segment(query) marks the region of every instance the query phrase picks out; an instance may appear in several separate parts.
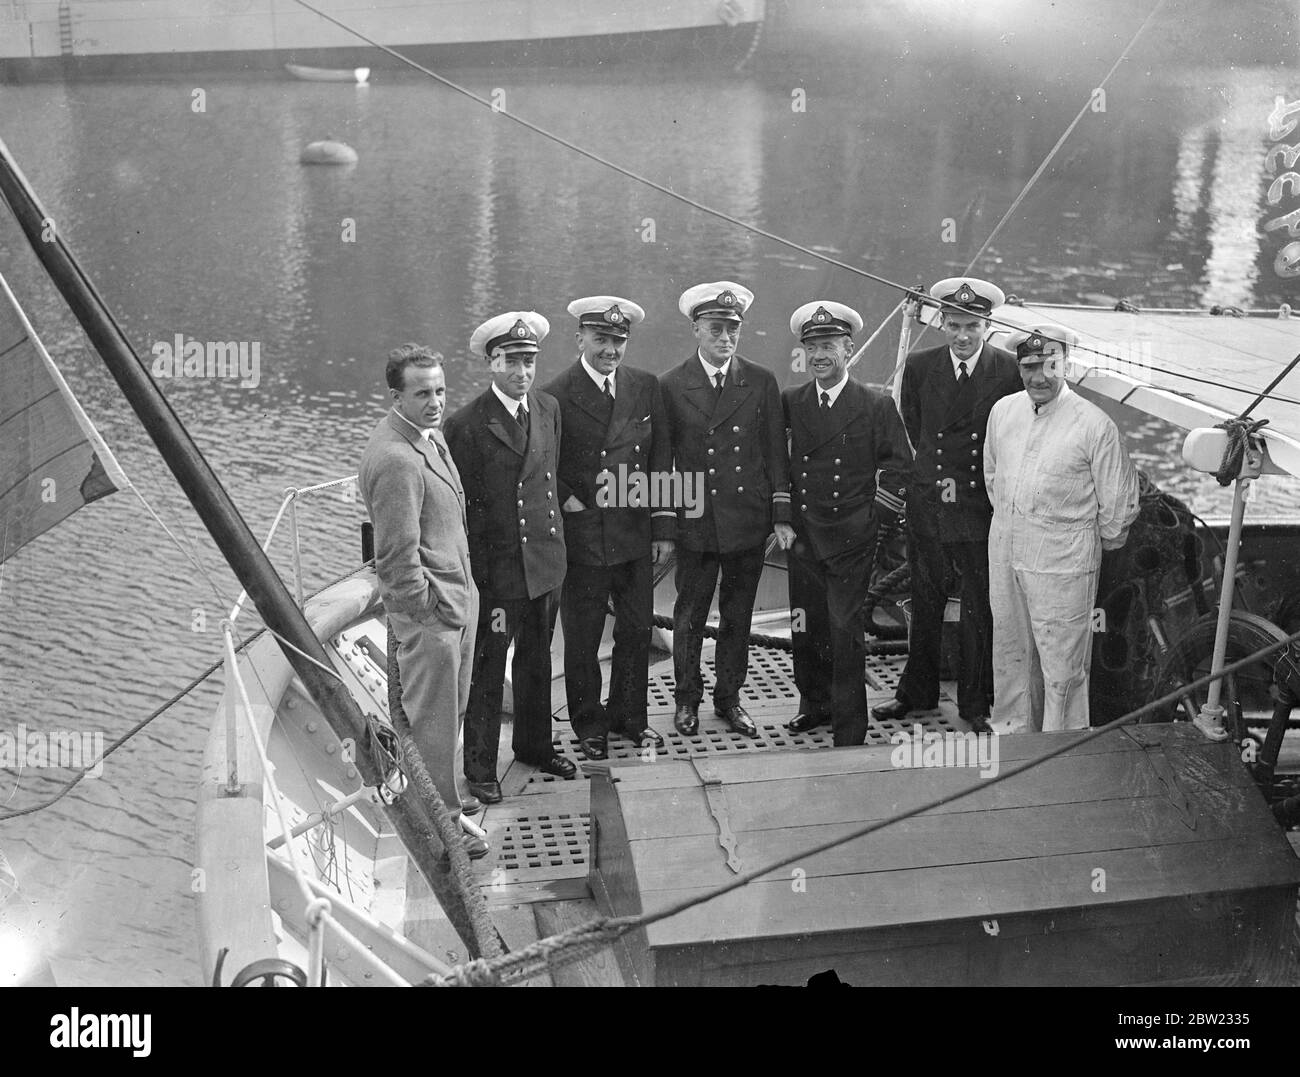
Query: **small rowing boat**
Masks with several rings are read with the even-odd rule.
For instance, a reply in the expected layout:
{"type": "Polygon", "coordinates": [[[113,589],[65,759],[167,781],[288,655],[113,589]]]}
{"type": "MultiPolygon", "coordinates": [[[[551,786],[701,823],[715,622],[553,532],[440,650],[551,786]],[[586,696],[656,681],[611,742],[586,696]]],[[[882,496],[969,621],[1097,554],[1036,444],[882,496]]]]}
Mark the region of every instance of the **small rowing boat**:
{"type": "Polygon", "coordinates": [[[283,66],[294,77],[305,81],[326,82],[345,82],[361,85],[369,83],[370,67],[342,68],[325,68],[287,63],[283,66]]]}

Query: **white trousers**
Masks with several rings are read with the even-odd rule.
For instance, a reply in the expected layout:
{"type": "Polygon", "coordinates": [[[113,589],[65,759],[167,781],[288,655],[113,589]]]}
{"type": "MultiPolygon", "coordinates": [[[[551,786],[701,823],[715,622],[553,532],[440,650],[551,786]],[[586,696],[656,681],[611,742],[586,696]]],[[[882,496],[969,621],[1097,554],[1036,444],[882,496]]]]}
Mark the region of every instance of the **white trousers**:
{"type": "Polygon", "coordinates": [[[993,620],[994,715],[1010,719],[1010,732],[1055,731],[1089,727],[1088,687],[1093,633],[1092,624],[1100,566],[1099,556],[1070,573],[1019,570],[990,535],[990,604],[993,620]]]}

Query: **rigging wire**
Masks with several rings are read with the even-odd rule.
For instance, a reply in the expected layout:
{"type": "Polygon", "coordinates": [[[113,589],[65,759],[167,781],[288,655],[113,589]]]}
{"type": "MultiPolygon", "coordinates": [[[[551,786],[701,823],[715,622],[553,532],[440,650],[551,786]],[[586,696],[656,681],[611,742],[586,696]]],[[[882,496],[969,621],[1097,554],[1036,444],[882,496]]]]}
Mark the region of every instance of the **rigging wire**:
{"type": "MultiPolygon", "coordinates": [[[[347,23],[321,10],[306,0],[292,0],[299,6],[336,26],[343,31],[458,94],[550,141],[691,208],[724,221],[760,237],[905,294],[916,290],[909,286],[834,257],[743,220],[673,189],[518,115],[370,37],[347,23]]],[[[1066,140],[1091,108],[1091,96],[1074,118],[995,227],[970,263],[975,264],[1047,168],[1066,140]]],[[[1100,83],[1099,89],[1113,76],[1167,0],[1157,0],[1152,9],[1100,83]]],[[[990,317],[989,323],[1012,329],[1020,329],[1017,324],[990,317]]],[[[1158,370],[1172,376],[1199,380],[1170,370],[1158,370]]],[[[1223,386],[1244,393],[1254,394],[1256,389],[1223,386]]],[[[904,298],[886,318],[885,323],[902,307],[904,298]]],[[[1286,398],[1273,398],[1285,403],[1298,403],[1286,398]]],[[[940,300],[928,299],[933,305],[944,305],[940,300]]],[[[1219,386],[1220,382],[1204,381],[1219,386]]]]}
{"type": "MultiPolygon", "coordinates": [[[[156,719],[187,696],[210,676],[225,665],[224,657],[211,665],[106,748],[98,760],[82,768],[67,781],[56,794],[41,803],[24,808],[0,813],[0,823],[28,815],[52,806],[73,790],[94,767],[115,752],[156,719]]],[[[235,648],[237,652],[245,650],[270,629],[263,626],[238,643],[235,648]]],[[[328,582],[308,598],[313,598],[329,588],[356,574],[360,569],[353,568],[328,582]]]]}

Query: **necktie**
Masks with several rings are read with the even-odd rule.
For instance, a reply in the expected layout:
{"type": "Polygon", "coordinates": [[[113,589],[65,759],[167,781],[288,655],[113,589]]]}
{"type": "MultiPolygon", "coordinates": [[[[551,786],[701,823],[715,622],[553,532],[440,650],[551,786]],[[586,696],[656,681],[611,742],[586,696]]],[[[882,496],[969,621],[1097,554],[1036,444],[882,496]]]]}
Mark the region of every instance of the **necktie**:
{"type": "Polygon", "coordinates": [[[603,393],[608,400],[612,402],[614,397],[612,390],[611,378],[605,377],[604,384],[603,393]]]}
{"type": "Polygon", "coordinates": [[[959,389],[965,388],[969,381],[969,375],[967,370],[965,361],[959,361],[959,374],[957,380],[957,385],[959,389]]]}
{"type": "Polygon", "coordinates": [[[718,371],[714,376],[716,391],[716,395],[720,396],[723,389],[723,375],[721,371],[718,371]]]}
{"type": "Polygon", "coordinates": [[[823,414],[829,412],[830,408],[830,397],[829,392],[823,391],[820,396],[821,402],[821,409],[823,414]]]}
{"type": "Polygon", "coordinates": [[[516,411],[516,420],[520,428],[526,432],[528,429],[529,420],[528,413],[525,407],[521,404],[516,411]]]}

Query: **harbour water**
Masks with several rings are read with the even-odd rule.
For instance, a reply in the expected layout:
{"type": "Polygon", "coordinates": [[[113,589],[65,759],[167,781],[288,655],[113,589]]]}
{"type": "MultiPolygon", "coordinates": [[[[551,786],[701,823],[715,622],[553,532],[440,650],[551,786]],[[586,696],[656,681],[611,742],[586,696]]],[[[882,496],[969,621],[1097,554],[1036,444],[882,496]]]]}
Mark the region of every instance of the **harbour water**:
{"type": "MultiPolygon", "coordinates": [[[[394,76],[367,87],[209,74],[193,79],[0,85],[0,131],[142,357],[183,337],[256,346],[257,378],[164,378],[162,388],[258,534],[266,531],[285,489],[350,474],[384,403],[381,360],[391,346],[413,339],[444,351],[453,409],[487,385],[487,372],[467,355],[470,330],[493,312],[534,308],[552,320],[539,380],[572,362],[569,298],[606,291],[631,297],[649,312],[630,344],[628,362],[659,372],[685,358],[693,343],[675,304],[681,289],[703,280],[735,278],[758,294],[740,349],[793,383],[788,313],[812,297],[852,303],[874,328],[898,300],[892,290],[699,212],[554,145],[422,77],[394,76]],[[299,166],[300,147],[331,135],[354,146],[361,160],[348,169],[299,166]]],[[[1101,50],[1018,50],[992,34],[952,41],[942,56],[848,35],[822,49],[761,50],[747,69],[475,70],[457,75],[479,94],[673,190],[835,258],[908,285],[961,271],[1106,72],[1101,50]]],[[[1295,69],[1219,64],[1209,22],[1200,49],[1153,59],[1137,46],[975,271],[1019,295],[1067,303],[1129,297],[1151,306],[1275,305],[1296,295],[1274,272],[1263,164],[1274,95],[1300,96],[1295,69]]],[[[182,540],[178,549],[130,492],[96,503],[0,567],[0,729],[97,730],[110,743],[218,658],[220,622],[238,590],[196,518],[7,216],[0,218],[0,268],[136,487],[182,540]]],[[[157,719],[56,806],[0,825],[0,841],[34,928],[27,938],[63,984],[196,984],[191,880],[193,791],[217,689],[210,683],[157,719]]],[[[303,509],[304,575],[311,590],[357,562],[361,505],[336,493],[303,509]]],[[[1179,435],[1158,422],[1121,416],[1131,449],[1149,474],[1204,514],[1223,515],[1229,502],[1212,480],[1187,477],[1178,463],[1179,435]]],[[[67,772],[0,770],[0,812],[30,807],[51,794],[67,772]]],[[[1300,512],[1295,483],[1266,480],[1254,511],[1300,512]]],[[[880,382],[892,366],[897,330],[890,328],[862,361],[860,377],[880,382]]],[[[10,936],[0,969],[20,959],[10,936]]],[[[288,571],[287,543],[271,552],[288,571]]]]}

